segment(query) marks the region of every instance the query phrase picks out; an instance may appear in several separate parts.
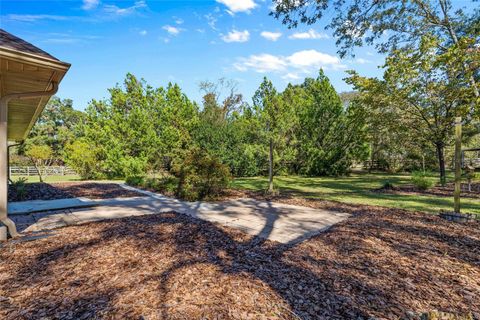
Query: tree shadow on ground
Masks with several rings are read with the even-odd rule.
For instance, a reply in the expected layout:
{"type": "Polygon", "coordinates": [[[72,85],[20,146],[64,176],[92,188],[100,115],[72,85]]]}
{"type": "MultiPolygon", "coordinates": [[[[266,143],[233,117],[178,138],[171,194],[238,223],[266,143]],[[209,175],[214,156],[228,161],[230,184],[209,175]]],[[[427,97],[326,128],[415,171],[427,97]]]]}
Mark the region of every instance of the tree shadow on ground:
{"type": "MultiPolygon", "coordinates": [[[[423,312],[436,309],[452,312],[480,312],[472,303],[480,298],[478,251],[480,232],[478,228],[452,224],[434,217],[378,208],[370,210],[364,207],[344,206],[336,209],[354,214],[352,218],[334,227],[330,231],[297,245],[283,245],[181,214],[165,213],[96,223],[59,230],[59,235],[46,240],[18,245],[8,266],[0,267],[0,274],[7,275],[0,279],[0,296],[11,297],[3,305],[7,319],[53,317],[60,315],[72,319],[112,316],[161,319],[195,318],[244,318],[262,314],[285,319],[363,319],[371,317],[396,318],[404,317],[407,311],[423,312]]],[[[262,232],[269,233],[275,218],[273,214],[262,232]]],[[[9,257],[6,247],[0,258],[9,257]]]]}

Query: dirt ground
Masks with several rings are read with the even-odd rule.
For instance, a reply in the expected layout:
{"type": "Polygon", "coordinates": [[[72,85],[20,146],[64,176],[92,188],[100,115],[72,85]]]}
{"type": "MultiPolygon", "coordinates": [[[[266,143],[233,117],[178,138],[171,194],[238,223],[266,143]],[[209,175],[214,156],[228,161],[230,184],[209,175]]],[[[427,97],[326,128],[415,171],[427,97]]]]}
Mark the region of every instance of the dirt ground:
{"type": "Polygon", "coordinates": [[[79,197],[86,197],[92,199],[100,199],[122,197],[128,197],[143,196],[141,194],[121,188],[118,184],[112,183],[79,182],[78,182],[60,182],[56,183],[29,183],[25,184],[25,189],[21,195],[13,186],[9,185],[8,201],[11,202],[33,200],[46,200],[61,199],[79,197]]]}
{"type": "Polygon", "coordinates": [[[291,247],[249,236],[242,232],[174,213],[169,213],[101,222],[55,230],[46,238],[20,243],[8,242],[0,250],[0,274],[0,318],[6,319],[258,319],[418,319],[421,313],[436,310],[480,318],[480,227],[478,223],[466,224],[451,223],[431,215],[375,207],[347,205],[330,202],[290,198],[277,200],[287,202],[350,212],[353,216],[324,233],[291,247]]]}

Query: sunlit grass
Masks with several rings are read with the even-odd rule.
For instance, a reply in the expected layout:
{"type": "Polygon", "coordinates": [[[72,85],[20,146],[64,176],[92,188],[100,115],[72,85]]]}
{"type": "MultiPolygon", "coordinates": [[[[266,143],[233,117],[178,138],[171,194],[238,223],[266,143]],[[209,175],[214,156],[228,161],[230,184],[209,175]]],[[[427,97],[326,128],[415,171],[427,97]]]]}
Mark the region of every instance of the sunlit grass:
{"type": "MultiPolygon", "coordinates": [[[[51,176],[44,176],[43,178],[44,182],[48,183],[63,182],[78,181],[82,181],[80,177],[81,176],[75,175],[53,175],[51,176]]],[[[38,176],[13,176],[11,180],[16,181],[23,178],[27,179],[28,184],[29,183],[33,183],[38,182],[40,181],[38,176]]],[[[111,182],[123,182],[123,180],[100,180],[95,182],[106,182],[104,183],[111,182]]]]}
{"type": "MultiPolygon", "coordinates": [[[[293,176],[283,176],[275,178],[275,185],[281,191],[286,191],[290,192],[294,195],[303,197],[337,201],[347,203],[373,205],[398,208],[415,211],[421,211],[437,213],[441,210],[453,210],[453,197],[444,197],[429,195],[421,195],[413,194],[409,195],[399,194],[393,194],[374,192],[373,190],[380,188],[387,182],[393,183],[394,187],[411,183],[409,175],[403,174],[381,174],[355,174],[345,177],[314,177],[316,178],[293,176]]],[[[267,183],[267,178],[261,177],[251,177],[247,178],[237,178],[232,183],[233,188],[252,190],[262,190],[266,189],[267,183]]],[[[462,198],[461,201],[463,212],[480,214],[480,199],[468,198],[462,198]]],[[[430,179],[437,179],[433,175],[430,179]]]]}

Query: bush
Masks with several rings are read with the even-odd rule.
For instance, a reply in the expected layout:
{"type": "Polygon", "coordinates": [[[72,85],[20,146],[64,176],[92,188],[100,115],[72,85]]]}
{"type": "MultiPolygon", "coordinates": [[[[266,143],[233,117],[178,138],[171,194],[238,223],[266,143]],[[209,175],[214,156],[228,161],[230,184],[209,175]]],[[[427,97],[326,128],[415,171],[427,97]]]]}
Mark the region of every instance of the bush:
{"type": "MultiPolygon", "coordinates": [[[[170,196],[175,196],[179,198],[191,201],[199,200],[207,198],[213,198],[221,193],[228,185],[231,178],[229,168],[223,164],[215,157],[210,155],[205,151],[198,149],[192,149],[185,154],[174,161],[172,170],[175,176],[169,175],[164,175],[160,178],[148,177],[141,176],[140,170],[130,170],[131,175],[127,176],[126,183],[132,186],[144,188],[170,196]]],[[[129,168],[139,168],[134,165],[129,168]]]]}
{"type": "Polygon", "coordinates": [[[411,178],[412,182],[418,189],[423,190],[427,190],[434,186],[434,181],[430,178],[428,174],[420,171],[415,171],[417,172],[412,172],[412,176],[411,178]]]}
{"type": "Polygon", "coordinates": [[[143,188],[151,191],[161,193],[168,196],[175,196],[178,185],[179,179],[173,176],[165,176],[160,178],[148,177],[147,178],[139,176],[130,176],[125,179],[126,183],[131,186],[143,188]]]}
{"type": "Polygon", "coordinates": [[[393,189],[395,188],[393,183],[390,181],[388,180],[384,182],[382,188],[383,189],[389,189],[387,190],[393,189]]]}
{"type": "Polygon", "coordinates": [[[212,198],[219,195],[225,188],[227,188],[231,178],[228,167],[221,163],[216,157],[210,155],[205,151],[197,148],[193,148],[182,159],[178,159],[174,162],[173,171],[178,178],[178,182],[175,194],[177,197],[191,201],[208,198],[212,198]]]}
{"type": "Polygon", "coordinates": [[[139,186],[143,187],[144,185],[144,178],[140,176],[127,176],[125,180],[126,184],[132,186],[136,187],[139,186]]]}
{"type": "Polygon", "coordinates": [[[12,187],[16,195],[17,200],[21,201],[25,199],[27,191],[26,185],[27,181],[27,178],[22,177],[12,183],[12,187]]]}
{"type": "Polygon", "coordinates": [[[96,149],[84,140],[79,140],[67,145],[65,148],[65,160],[66,164],[75,170],[79,174],[82,179],[93,179],[98,178],[101,174],[98,168],[97,154],[96,149]]]}
{"type": "Polygon", "coordinates": [[[141,177],[145,176],[146,173],[147,161],[145,158],[138,157],[127,157],[123,159],[122,158],[121,163],[124,173],[124,177],[141,177]]]}

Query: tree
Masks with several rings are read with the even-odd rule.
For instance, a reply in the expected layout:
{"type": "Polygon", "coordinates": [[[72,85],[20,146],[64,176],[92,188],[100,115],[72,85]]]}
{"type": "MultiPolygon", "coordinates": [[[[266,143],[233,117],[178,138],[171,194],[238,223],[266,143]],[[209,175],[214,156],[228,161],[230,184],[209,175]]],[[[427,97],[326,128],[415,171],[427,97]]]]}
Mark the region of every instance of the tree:
{"type": "Polygon", "coordinates": [[[289,128],[292,124],[292,118],[287,117],[291,114],[289,106],[283,102],[280,95],[278,94],[271,81],[264,77],[263,81],[255,93],[253,99],[254,111],[260,120],[260,122],[263,126],[263,137],[268,144],[268,171],[269,181],[268,192],[273,194],[274,190],[273,178],[275,173],[274,169],[274,154],[276,149],[278,150],[284,141],[289,128]]]}
{"type": "Polygon", "coordinates": [[[72,100],[68,99],[61,99],[55,96],[50,99],[41,115],[31,131],[25,142],[25,146],[32,145],[48,145],[52,150],[54,158],[61,159],[65,146],[69,143],[80,137],[82,133],[81,128],[84,116],[83,112],[73,109],[72,100]]]}
{"type": "Polygon", "coordinates": [[[303,0],[274,0],[275,8],[271,14],[290,27],[297,27],[299,23],[313,24],[324,18],[324,13],[328,10],[333,10],[336,14],[327,24],[326,28],[332,29],[339,47],[339,53],[342,57],[353,53],[352,49],[366,44],[375,45],[379,52],[390,53],[400,50],[407,50],[417,47],[419,40],[425,37],[436,37],[436,53],[440,55],[445,54],[453,46],[460,50],[465,58],[461,66],[462,72],[456,76],[464,78],[464,82],[468,84],[477,100],[476,105],[478,109],[480,95],[478,86],[480,65],[474,57],[478,50],[478,41],[480,34],[480,10],[467,10],[453,6],[451,0],[424,0],[408,1],[396,0],[388,1],[366,0],[353,1],[303,0]]]}
{"type": "Polygon", "coordinates": [[[355,86],[360,92],[360,96],[364,103],[369,105],[384,114],[393,114],[399,123],[435,146],[437,153],[441,182],[445,184],[445,159],[444,150],[446,145],[451,142],[453,132],[454,118],[458,116],[466,119],[466,125],[475,117],[470,107],[475,99],[472,87],[468,85],[468,77],[458,76],[465,74],[463,66],[464,58],[463,51],[454,46],[442,54],[438,52],[438,39],[433,36],[429,37],[425,36],[421,40],[418,48],[394,51],[387,59],[385,66],[384,80],[364,78],[353,72],[347,81],[355,86]]]}
{"type": "Polygon", "coordinates": [[[353,159],[361,159],[365,153],[365,138],[363,112],[355,103],[343,104],[339,96],[321,69],[316,79],[307,78],[301,86],[288,86],[283,94],[286,104],[294,107],[298,124],[295,130],[297,155],[295,160],[296,172],[313,176],[324,175],[338,175],[345,174],[349,169],[353,159]]]}
{"type": "Polygon", "coordinates": [[[30,158],[36,169],[39,177],[40,182],[44,182],[43,181],[42,173],[41,168],[50,165],[52,160],[53,151],[50,146],[44,145],[33,145],[26,150],[26,155],[30,158]]]}
{"type": "Polygon", "coordinates": [[[232,148],[238,147],[235,142],[235,136],[238,132],[233,129],[232,124],[237,119],[238,111],[243,105],[242,96],[236,92],[236,83],[223,78],[215,82],[205,81],[200,84],[200,89],[203,93],[202,109],[199,113],[199,120],[194,130],[194,142],[201,148],[208,151],[211,154],[219,158],[223,163],[228,164],[233,170],[232,157],[232,148]]]}
{"type": "Polygon", "coordinates": [[[170,84],[165,88],[162,87],[155,89],[150,86],[143,80],[139,80],[131,74],[127,74],[123,86],[117,86],[109,90],[110,96],[109,100],[99,101],[93,100],[87,109],[87,114],[85,127],[85,136],[88,142],[98,150],[98,160],[102,165],[100,169],[104,174],[110,177],[125,177],[129,175],[145,174],[148,169],[155,170],[169,166],[173,158],[182,150],[188,149],[192,139],[191,133],[198,119],[198,109],[195,103],[191,102],[181,90],[178,85],[170,84]]]}

